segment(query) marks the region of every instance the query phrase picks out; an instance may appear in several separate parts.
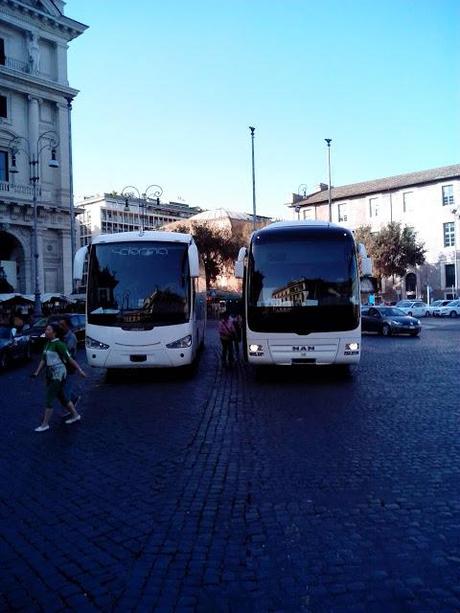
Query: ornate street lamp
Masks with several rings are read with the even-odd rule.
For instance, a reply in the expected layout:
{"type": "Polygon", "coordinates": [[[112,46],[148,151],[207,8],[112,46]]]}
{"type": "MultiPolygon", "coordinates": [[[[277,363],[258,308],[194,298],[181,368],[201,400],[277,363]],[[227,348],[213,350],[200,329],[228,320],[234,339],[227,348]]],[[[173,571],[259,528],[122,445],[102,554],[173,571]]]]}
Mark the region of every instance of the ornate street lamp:
{"type": "Polygon", "coordinates": [[[121,195],[125,200],[125,205],[124,209],[126,212],[130,210],[129,201],[131,199],[135,199],[137,194],[138,204],[139,225],[140,235],[143,235],[144,231],[144,210],[148,202],[155,202],[158,206],[160,203],[160,198],[164,190],[159,185],[151,184],[145,190],[142,194],[138,188],[134,186],[127,186],[122,190],[121,195]]]}
{"type": "Polygon", "coordinates": [[[51,157],[47,165],[52,168],[59,168],[59,163],[56,157],[56,150],[59,145],[59,139],[57,133],[53,130],[49,130],[39,135],[35,143],[25,137],[19,136],[14,136],[9,143],[9,148],[11,152],[11,164],[9,172],[13,174],[18,173],[16,162],[18,153],[23,152],[26,156],[29,163],[29,179],[33,187],[33,239],[34,261],[34,308],[33,312],[34,320],[39,318],[42,314],[41,295],[39,277],[38,222],[37,198],[38,190],[38,185],[40,178],[40,153],[48,148],[51,152],[51,157]]]}

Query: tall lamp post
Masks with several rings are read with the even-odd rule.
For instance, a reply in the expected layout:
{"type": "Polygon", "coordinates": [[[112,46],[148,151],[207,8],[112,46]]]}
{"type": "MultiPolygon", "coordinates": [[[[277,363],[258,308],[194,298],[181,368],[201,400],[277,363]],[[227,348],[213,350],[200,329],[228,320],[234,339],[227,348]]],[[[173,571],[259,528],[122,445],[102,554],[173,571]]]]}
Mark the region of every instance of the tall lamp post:
{"type": "Polygon", "coordinates": [[[42,314],[41,294],[39,276],[38,221],[38,209],[37,205],[38,185],[40,178],[40,158],[41,152],[47,149],[51,150],[51,157],[47,165],[52,168],[59,168],[59,164],[56,158],[56,150],[59,145],[59,139],[57,133],[53,130],[49,130],[39,135],[36,142],[31,142],[26,137],[18,136],[13,137],[9,143],[9,147],[12,157],[11,165],[9,172],[14,174],[19,172],[16,163],[17,154],[21,152],[25,154],[28,160],[30,174],[29,179],[33,187],[33,239],[34,261],[34,308],[33,312],[34,320],[39,318],[42,314]]]}
{"type": "Polygon", "coordinates": [[[256,203],[255,180],[255,168],[254,149],[255,127],[249,127],[251,135],[252,157],[252,187],[253,209],[253,231],[257,230],[256,229],[256,203]]]}
{"type": "Polygon", "coordinates": [[[127,186],[122,190],[121,195],[125,200],[125,205],[124,210],[129,212],[129,200],[135,198],[137,194],[138,204],[139,230],[142,236],[144,232],[144,212],[147,202],[151,202],[155,201],[158,206],[160,202],[160,197],[164,190],[158,185],[152,184],[147,187],[142,194],[136,186],[127,186]]]}
{"type": "Polygon", "coordinates": [[[327,144],[328,150],[328,204],[329,218],[329,222],[332,222],[332,216],[331,193],[331,144],[332,140],[333,139],[328,138],[324,139],[327,144]]]}
{"type": "Polygon", "coordinates": [[[453,208],[452,213],[454,217],[454,275],[455,291],[451,293],[454,300],[454,293],[458,297],[459,278],[458,274],[457,255],[458,242],[457,233],[457,218],[460,219],[460,212],[457,208],[453,208]]]}

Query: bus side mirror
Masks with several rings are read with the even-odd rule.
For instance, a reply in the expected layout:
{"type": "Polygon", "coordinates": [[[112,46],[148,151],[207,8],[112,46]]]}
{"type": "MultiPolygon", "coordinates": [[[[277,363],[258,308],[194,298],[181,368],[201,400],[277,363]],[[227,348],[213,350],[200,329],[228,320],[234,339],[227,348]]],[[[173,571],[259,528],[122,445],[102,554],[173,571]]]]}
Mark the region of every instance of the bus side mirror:
{"type": "Polygon", "coordinates": [[[372,276],[373,272],[372,267],[372,258],[366,256],[362,258],[361,265],[361,276],[372,276]]]}
{"type": "Polygon", "coordinates": [[[358,246],[358,253],[361,257],[366,258],[367,256],[367,251],[365,245],[362,243],[358,243],[357,248],[358,246]]]}
{"type": "Polygon", "coordinates": [[[193,278],[197,278],[200,276],[199,263],[199,256],[197,247],[195,243],[191,243],[188,248],[189,256],[189,262],[190,276],[193,278]]]}
{"type": "Polygon", "coordinates": [[[81,281],[83,277],[83,271],[85,259],[88,251],[88,246],[84,246],[79,248],[75,254],[74,261],[74,273],[73,275],[75,280],[81,281]]]}
{"type": "Polygon", "coordinates": [[[245,247],[241,247],[238,254],[238,257],[235,263],[235,271],[234,273],[236,278],[242,279],[244,276],[244,260],[247,254],[247,248],[245,247]]]}

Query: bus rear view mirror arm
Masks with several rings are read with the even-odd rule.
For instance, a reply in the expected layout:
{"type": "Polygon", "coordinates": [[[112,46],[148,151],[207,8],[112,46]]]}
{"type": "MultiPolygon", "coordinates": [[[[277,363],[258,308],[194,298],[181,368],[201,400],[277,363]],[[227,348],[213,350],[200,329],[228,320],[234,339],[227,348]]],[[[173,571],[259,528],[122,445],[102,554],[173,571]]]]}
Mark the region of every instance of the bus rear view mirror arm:
{"type": "Polygon", "coordinates": [[[247,254],[247,248],[245,247],[241,247],[239,251],[237,260],[235,263],[235,277],[238,278],[242,279],[244,276],[244,260],[247,254]]]}
{"type": "Polygon", "coordinates": [[[83,277],[83,272],[84,264],[87,254],[88,250],[88,246],[84,246],[79,248],[75,254],[74,259],[74,271],[73,276],[75,280],[81,281],[83,277]]]}
{"type": "Polygon", "coordinates": [[[189,246],[189,256],[190,276],[193,278],[197,278],[200,276],[199,263],[199,256],[197,247],[195,243],[191,243],[189,246]]]}

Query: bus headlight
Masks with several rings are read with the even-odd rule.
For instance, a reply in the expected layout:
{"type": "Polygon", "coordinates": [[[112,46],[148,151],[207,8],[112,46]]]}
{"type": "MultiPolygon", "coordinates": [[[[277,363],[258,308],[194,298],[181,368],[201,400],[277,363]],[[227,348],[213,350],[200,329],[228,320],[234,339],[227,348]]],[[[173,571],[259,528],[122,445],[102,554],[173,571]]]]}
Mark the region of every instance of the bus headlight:
{"type": "Polygon", "coordinates": [[[191,335],[187,335],[187,336],[166,345],[167,348],[179,349],[188,348],[192,346],[192,337],[191,335]]]}
{"type": "Polygon", "coordinates": [[[353,342],[355,343],[347,343],[345,346],[345,350],[354,351],[358,351],[359,349],[359,343],[353,342]]]}
{"type": "Polygon", "coordinates": [[[85,344],[88,349],[94,349],[105,350],[109,349],[109,345],[103,343],[99,341],[88,336],[86,336],[85,344]]]}
{"type": "Polygon", "coordinates": [[[358,355],[360,346],[358,342],[353,342],[351,343],[347,343],[345,344],[344,355],[358,355]]]}
{"type": "Polygon", "coordinates": [[[248,348],[249,350],[249,354],[253,356],[261,356],[264,354],[263,347],[262,345],[254,344],[250,344],[248,348]]]}

